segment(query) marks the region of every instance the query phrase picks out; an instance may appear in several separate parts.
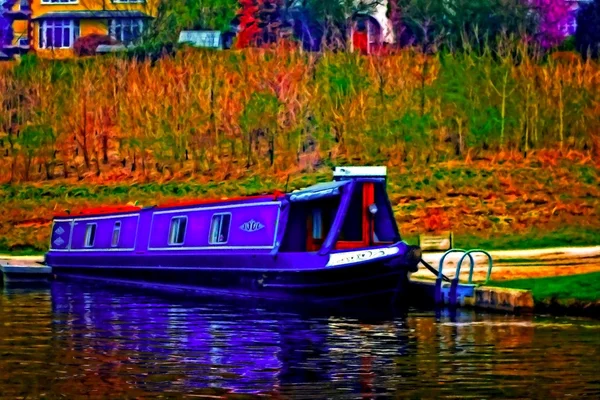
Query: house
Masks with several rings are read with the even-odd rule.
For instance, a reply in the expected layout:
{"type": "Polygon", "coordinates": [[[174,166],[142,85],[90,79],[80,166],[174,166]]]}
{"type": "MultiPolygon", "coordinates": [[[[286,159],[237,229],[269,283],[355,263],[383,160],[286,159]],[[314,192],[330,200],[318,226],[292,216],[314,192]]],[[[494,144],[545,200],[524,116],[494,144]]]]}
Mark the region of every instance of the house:
{"type": "MultiPolygon", "coordinates": [[[[367,6],[361,11],[354,10],[352,15],[347,15],[349,24],[340,29],[343,31],[349,27],[348,37],[352,51],[359,51],[365,53],[370,53],[380,48],[386,44],[394,43],[394,37],[392,23],[388,15],[388,0],[354,0],[356,5],[360,3],[367,6]]],[[[291,25],[295,36],[302,44],[305,50],[320,51],[324,35],[323,26],[311,19],[310,12],[307,12],[306,3],[301,0],[293,0],[287,10],[287,23],[291,25]]]]}
{"type": "Polygon", "coordinates": [[[182,30],[179,36],[178,43],[184,43],[194,47],[218,49],[231,49],[235,33],[231,32],[224,32],[213,30],[182,30]]]}
{"type": "Polygon", "coordinates": [[[359,13],[354,17],[351,29],[352,43],[353,50],[363,52],[361,53],[369,54],[379,49],[385,44],[391,44],[395,42],[393,31],[392,22],[388,16],[388,0],[383,0],[377,4],[370,13],[359,13]]]}
{"type": "Polygon", "coordinates": [[[42,56],[59,57],[67,57],[73,55],[73,47],[76,40],[81,37],[94,34],[108,35],[126,45],[139,37],[151,18],[156,15],[159,0],[5,0],[4,6],[3,17],[9,24],[9,39],[1,51],[9,55],[22,54],[32,50],[42,56]]]}
{"type": "MultiPolygon", "coordinates": [[[[351,26],[352,50],[368,54],[378,51],[383,45],[395,43],[401,39],[395,38],[392,20],[389,16],[388,0],[375,1],[375,8],[368,13],[360,13],[354,16],[351,26]]],[[[566,37],[574,34],[576,29],[576,22],[577,14],[582,5],[591,3],[595,0],[523,0],[529,1],[534,8],[541,8],[544,16],[541,22],[540,30],[545,33],[550,44],[561,43],[566,37]]]]}

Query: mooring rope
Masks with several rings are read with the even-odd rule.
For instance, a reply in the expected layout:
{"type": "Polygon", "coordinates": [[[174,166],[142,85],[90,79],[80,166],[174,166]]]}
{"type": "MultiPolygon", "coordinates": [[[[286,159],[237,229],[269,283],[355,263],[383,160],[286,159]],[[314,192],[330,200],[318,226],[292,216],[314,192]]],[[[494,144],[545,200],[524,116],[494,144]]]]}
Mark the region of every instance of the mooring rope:
{"type": "MultiPolygon", "coordinates": [[[[424,260],[421,258],[420,262],[430,271],[438,277],[439,275],[439,271],[437,270],[424,260]]],[[[442,275],[442,279],[447,282],[449,282],[451,281],[448,277],[443,274],[442,275]]]]}

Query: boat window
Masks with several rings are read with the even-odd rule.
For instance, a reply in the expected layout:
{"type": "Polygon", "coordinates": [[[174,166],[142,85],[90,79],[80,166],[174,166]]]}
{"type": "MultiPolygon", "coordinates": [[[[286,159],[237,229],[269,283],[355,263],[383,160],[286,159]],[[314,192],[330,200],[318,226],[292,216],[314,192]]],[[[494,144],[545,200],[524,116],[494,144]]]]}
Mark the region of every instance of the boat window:
{"type": "Polygon", "coordinates": [[[92,224],[87,224],[86,229],[84,246],[87,247],[94,247],[96,228],[96,224],[94,223],[92,224]]]}
{"type": "Polygon", "coordinates": [[[313,239],[323,239],[322,218],[322,214],[321,209],[313,209],[312,212],[312,225],[313,233],[312,231],[313,239]]]}
{"type": "Polygon", "coordinates": [[[340,235],[339,240],[344,241],[362,241],[363,239],[363,195],[362,185],[357,185],[352,194],[352,196],[344,223],[340,235]]]}
{"type": "Polygon", "coordinates": [[[171,220],[169,235],[169,245],[179,245],[183,244],[185,235],[187,221],[187,217],[173,217],[171,220]]]}
{"type": "Polygon", "coordinates": [[[231,215],[230,213],[214,214],[211,223],[210,235],[209,240],[209,244],[222,244],[227,243],[230,229],[231,215]]]}
{"type": "Polygon", "coordinates": [[[118,246],[120,237],[121,223],[121,221],[117,221],[114,225],[112,238],[111,245],[113,247],[114,247],[118,246]]]}

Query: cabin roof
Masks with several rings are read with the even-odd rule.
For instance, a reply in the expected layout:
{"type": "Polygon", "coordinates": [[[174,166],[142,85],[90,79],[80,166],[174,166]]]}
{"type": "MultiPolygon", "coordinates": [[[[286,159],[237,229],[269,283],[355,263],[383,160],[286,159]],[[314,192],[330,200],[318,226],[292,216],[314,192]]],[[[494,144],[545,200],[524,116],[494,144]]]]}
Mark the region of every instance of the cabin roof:
{"type": "Polygon", "coordinates": [[[340,188],[350,182],[348,179],[344,181],[336,181],[321,183],[316,184],[306,188],[295,191],[289,194],[289,198],[291,202],[310,201],[315,200],[323,198],[336,196],[340,194],[340,188]]]}
{"type": "MultiPolygon", "coordinates": [[[[145,208],[152,208],[161,209],[181,207],[190,207],[202,205],[225,204],[248,201],[253,202],[264,200],[270,200],[274,201],[283,197],[283,193],[276,191],[275,193],[267,195],[245,196],[216,199],[206,199],[185,201],[171,202],[145,208]]],[[[76,217],[128,213],[141,211],[142,207],[138,206],[127,205],[125,206],[108,206],[89,208],[72,213],[67,211],[53,215],[61,218],[68,217],[76,217]]]]}
{"type": "Polygon", "coordinates": [[[188,207],[202,205],[221,204],[241,202],[247,201],[252,202],[262,200],[276,200],[283,196],[283,193],[277,191],[273,194],[249,196],[225,197],[219,199],[204,199],[184,201],[172,202],[161,204],[155,207],[159,209],[179,207],[188,207]]]}

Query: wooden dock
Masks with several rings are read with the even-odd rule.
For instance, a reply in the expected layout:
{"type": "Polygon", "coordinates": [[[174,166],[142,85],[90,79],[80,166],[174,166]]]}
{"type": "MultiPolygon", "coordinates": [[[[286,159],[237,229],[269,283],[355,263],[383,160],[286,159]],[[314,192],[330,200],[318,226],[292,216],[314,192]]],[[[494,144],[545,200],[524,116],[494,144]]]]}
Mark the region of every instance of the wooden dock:
{"type": "MultiPolygon", "coordinates": [[[[531,291],[524,290],[503,288],[481,285],[458,284],[456,295],[457,299],[454,305],[461,307],[471,307],[475,308],[516,313],[533,311],[534,307],[534,301],[531,291]]],[[[411,290],[413,294],[419,298],[428,300],[435,303],[435,281],[431,280],[417,279],[411,279],[411,290]]],[[[453,305],[450,294],[450,284],[445,282],[442,286],[442,294],[438,305],[453,305]]]]}
{"type": "Polygon", "coordinates": [[[28,261],[0,260],[0,271],[2,274],[2,279],[5,283],[28,282],[40,282],[49,280],[52,276],[52,268],[39,263],[28,261]]]}

